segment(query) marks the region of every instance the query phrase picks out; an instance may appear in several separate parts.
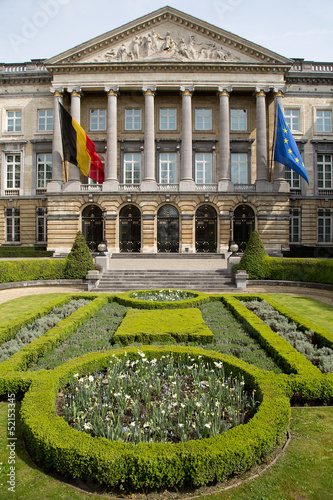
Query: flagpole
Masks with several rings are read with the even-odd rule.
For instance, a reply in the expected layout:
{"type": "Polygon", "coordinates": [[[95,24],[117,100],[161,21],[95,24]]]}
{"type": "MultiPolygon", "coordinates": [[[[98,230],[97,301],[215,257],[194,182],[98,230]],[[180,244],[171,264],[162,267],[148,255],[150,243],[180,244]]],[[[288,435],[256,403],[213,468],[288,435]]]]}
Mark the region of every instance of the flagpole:
{"type": "Polygon", "coordinates": [[[274,160],[274,156],[276,140],[277,130],[278,104],[277,96],[278,97],[282,95],[281,91],[279,91],[275,94],[274,103],[274,114],[275,112],[274,119],[274,127],[273,140],[273,144],[271,158],[270,181],[271,180],[272,181],[273,164],[274,160]]]}

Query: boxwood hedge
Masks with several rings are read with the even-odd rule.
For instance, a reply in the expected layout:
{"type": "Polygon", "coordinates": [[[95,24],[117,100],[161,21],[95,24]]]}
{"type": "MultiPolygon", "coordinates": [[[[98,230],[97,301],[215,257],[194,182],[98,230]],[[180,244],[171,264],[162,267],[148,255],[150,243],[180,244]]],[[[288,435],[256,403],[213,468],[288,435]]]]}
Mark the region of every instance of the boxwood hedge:
{"type": "Polygon", "coordinates": [[[202,356],[203,360],[223,362],[226,374],[241,375],[249,386],[257,390],[257,396],[261,402],[258,412],[247,424],[233,428],[217,437],[182,443],[141,443],[137,445],[95,437],[73,429],[55,412],[55,402],[59,389],[63,388],[74,373],[84,375],[105,369],[112,355],[122,356],[127,352],[130,357],[137,357],[137,349],[133,348],[86,355],[71,361],[52,371],[42,373],[33,382],[22,403],[21,414],[23,425],[23,432],[27,448],[34,459],[48,469],[56,470],[67,477],[96,481],[110,488],[121,486],[129,490],[205,485],[217,481],[222,481],[233,474],[242,472],[257,464],[279,444],[284,440],[289,427],[290,413],[289,400],[283,393],[273,374],[265,372],[232,357],[200,349],[184,347],[166,347],[147,346],[139,348],[149,357],[157,357],[170,353],[179,358],[189,354],[194,357],[202,356]]]}
{"type": "Polygon", "coordinates": [[[32,259],[26,260],[20,260],[0,261],[0,283],[37,280],[64,279],[64,271],[65,259],[32,259]]]}

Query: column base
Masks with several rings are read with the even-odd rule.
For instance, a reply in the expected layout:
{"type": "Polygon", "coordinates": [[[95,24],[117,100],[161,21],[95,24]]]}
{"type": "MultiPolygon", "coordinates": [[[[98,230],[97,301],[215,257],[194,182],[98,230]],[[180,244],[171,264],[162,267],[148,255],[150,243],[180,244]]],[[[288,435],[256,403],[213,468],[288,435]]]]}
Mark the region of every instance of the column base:
{"type": "Polygon", "coordinates": [[[181,180],[179,184],[179,190],[182,191],[194,191],[196,190],[196,186],[194,180],[190,179],[184,179],[186,180],[181,180]]]}
{"type": "Polygon", "coordinates": [[[234,186],[233,182],[230,181],[232,180],[228,180],[224,179],[225,180],[219,180],[218,183],[218,191],[231,192],[235,191],[234,190],[234,186]]]}
{"type": "Polygon", "coordinates": [[[157,191],[157,185],[156,180],[152,180],[143,180],[141,183],[141,191],[144,191],[153,192],[157,191]]]}
{"type": "Polygon", "coordinates": [[[273,183],[273,191],[278,192],[283,192],[287,193],[290,192],[290,186],[288,182],[286,180],[282,179],[280,180],[275,180],[273,183]]]}
{"type": "Polygon", "coordinates": [[[270,182],[266,180],[257,180],[256,183],[256,191],[259,192],[272,192],[273,190],[273,184],[270,182]]]}
{"type": "Polygon", "coordinates": [[[47,185],[47,193],[51,193],[60,192],[62,191],[63,183],[62,181],[58,181],[54,180],[55,181],[50,181],[47,185]]]}
{"type": "Polygon", "coordinates": [[[106,180],[102,185],[102,191],[118,191],[119,189],[119,184],[118,180],[106,180]]]}
{"type": "Polygon", "coordinates": [[[74,181],[69,181],[64,185],[64,189],[63,190],[67,192],[80,192],[81,190],[81,182],[76,180],[72,180],[74,181]]]}

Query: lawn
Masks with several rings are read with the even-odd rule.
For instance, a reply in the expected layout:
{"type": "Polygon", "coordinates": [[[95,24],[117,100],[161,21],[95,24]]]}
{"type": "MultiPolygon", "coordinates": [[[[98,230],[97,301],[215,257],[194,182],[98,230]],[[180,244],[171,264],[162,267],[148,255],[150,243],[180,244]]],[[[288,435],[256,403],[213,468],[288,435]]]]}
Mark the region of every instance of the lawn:
{"type": "MultiPolygon", "coordinates": [[[[292,409],[292,438],[290,444],[274,466],[270,468],[259,477],[227,491],[211,492],[206,488],[196,493],[205,500],[244,499],[280,500],[297,499],[329,500],[333,498],[333,407],[292,409]]],[[[96,493],[88,494],[64,484],[38,469],[31,461],[20,438],[19,404],[16,408],[16,423],[15,436],[17,437],[15,453],[16,490],[14,494],[8,490],[9,456],[8,441],[6,431],[8,416],[8,406],[5,402],[0,404],[0,473],[0,499],[12,498],[26,500],[40,498],[44,500],[77,499],[100,499],[106,497],[96,493]]],[[[208,328],[215,334],[215,345],[207,348],[233,355],[266,370],[280,371],[273,361],[251,338],[220,302],[210,302],[199,306],[202,316],[208,328]]],[[[86,323],[87,331],[80,329],[63,344],[49,353],[50,359],[45,358],[36,368],[52,368],[68,359],[88,351],[112,348],[112,336],[128,309],[114,302],[86,323]],[[109,322],[106,338],[102,319],[103,315],[109,322]]],[[[333,307],[309,298],[278,294],[270,294],[280,303],[322,327],[332,330],[333,307]]],[[[24,297],[0,305],[2,323],[7,322],[9,318],[18,317],[43,305],[62,294],[51,294],[43,296],[24,297]]],[[[156,495],[151,500],[178,498],[183,498],[179,492],[156,495]]],[[[139,499],[147,497],[136,493],[123,498],[139,499]]]]}

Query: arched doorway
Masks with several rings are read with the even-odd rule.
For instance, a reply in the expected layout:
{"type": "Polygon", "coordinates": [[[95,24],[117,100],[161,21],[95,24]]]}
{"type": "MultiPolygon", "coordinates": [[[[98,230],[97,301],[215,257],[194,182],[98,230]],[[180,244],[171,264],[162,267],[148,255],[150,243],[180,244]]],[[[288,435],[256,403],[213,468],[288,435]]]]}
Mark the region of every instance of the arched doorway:
{"type": "Polygon", "coordinates": [[[195,238],[196,252],[217,253],[217,214],[215,209],[209,205],[203,205],[198,208],[196,212],[195,225],[195,238]]]}
{"type": "Polygon", "coordinates": [[[141,246],[141,217],[140,210],[136,206],[132,205],[126,205],[120,210],[119,219],[119,231],[120,235],[119,240],[120,252],[140,252],[141,246]]]}
{"type": "Polygon", "coordinates": [[[84,236],[88,246],[91,252],[97,251],[97,247],[103,240],[103,214],[101,208],[96,205],[90,205],[85,207],[82,213],[82,232],[84,236]]]}
{"type": "Polygon", "coordinates": [[[255,228],[255,217],[253,209],[249,206],[244,204],[239,206],[234,210],[233,232],[233,236],[234,242],[239,246],[239,251],[243,252],[245,249],[249,239],[252,233],[255,228]]]}
{"type": "Polygon", "coordinates": [[[179,252],[179,215],[178,211],[174,206],[170,205],[163,205],[159,210],[157,216],[157,248],[158,252],[179,252]]]}

